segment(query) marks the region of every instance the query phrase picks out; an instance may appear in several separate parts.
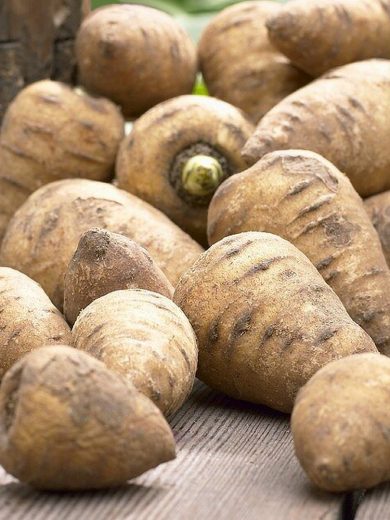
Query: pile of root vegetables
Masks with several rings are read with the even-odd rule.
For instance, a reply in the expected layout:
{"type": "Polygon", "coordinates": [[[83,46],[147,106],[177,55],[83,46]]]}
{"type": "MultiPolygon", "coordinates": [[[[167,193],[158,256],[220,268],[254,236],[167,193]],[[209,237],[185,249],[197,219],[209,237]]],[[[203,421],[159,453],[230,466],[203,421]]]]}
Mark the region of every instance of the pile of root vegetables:
{"type": "Polygon", "coordinates": [[[262,404],[292,415],[292,431],[296,454],[307,475],[318,487],[335,492],[371,487],[390,479],[390,55],[390,0],[293,0],[283,5],[265,1],[242,2],[221,12],[206,27],[197,48],[177,22],[161,11],[137,5],[116,5],[93,11],[80,26],[76,48],[80,87],[74,88],[48,79],[22,89],[5,113],[0,138],[0,464],[18,479],[40,489],[92,489],[118,485],[176,456],[169,418],[187,400],[196,376],[209,386],[236,399],[262,404]],[[211,96],[191,95],[197,72],[201,71],[211,96]],[[131,131],[125,133],[125,120],[133,122],[131,131]]]}

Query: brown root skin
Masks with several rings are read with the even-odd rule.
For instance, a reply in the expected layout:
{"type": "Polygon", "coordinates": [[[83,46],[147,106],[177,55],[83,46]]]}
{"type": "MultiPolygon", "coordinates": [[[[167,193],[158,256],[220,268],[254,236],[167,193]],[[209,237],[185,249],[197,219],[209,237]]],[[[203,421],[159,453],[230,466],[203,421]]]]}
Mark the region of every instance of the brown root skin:
{"type": "Polygon", "coordinates": [[[199,362],[197,376],[211,387],[236,398],[266,405],[284,412],[290,412],[297,392],[313,375],[318,369],[333,360],[360,352],[378,352],[368,335],[351,319],[337,296],[306,257],[290,243],[272,234],[251,232],[229,236],[209,248],[182,277],[175,291],[174,300],[183,310],[193,326],[199,345],[199,362]]]}
{"type": "Polygon", "coordinates": [[[191,39],[176,20],[159,10],[139,5],[112,5],[93,11],[82,23],[76,41],[76,53],[79,70],[80,82],[90,91],[111,99],[120,106],[126,118],[135,118],[162,101],[181,95],[191,93],[196,78],[197,68],[196,49],[191,39]]]}
{"type": "Polygon", "coordinates": [[[276,234],[288,240],[305,254],[340,298],[351,317],[370,335],[382,353],[390,355],[390,272],[386,263],[377,234],[371,223],[360,198],[345,175],[322,157],[312,152],[291,150],[274,152],[265,156],[251,168],[231,178],[223,184],[214,196],[209,209],[209,239],[212,244],[229,235],[250,231],[262,231],[276,234]]]}
{"type": "Polygon", "coordinates": [[[0,263],[17,269],[39,282],[55,305],[61,309],[64,301],[64,276],[82,234],[94,227],[103,228],[123,235],[146,248],[156,263],[174,286],[183,272],[194,262],[203,249],[159,211],[141,200],[109,184],[80,179],[73,179],[52,183],[33,193],[11,220],[0,251],[0,263]]]}
{"type": "Polygon", "coordinates": [[[210,97],[193,95],[174,98],[154,107],[136,121],[131,134],[123,140],[118,154],[116,166],[116,179],[119,187],[143,199],[159,209],[201,244],[206,244],[207,209],[211,196],[197,196],[191,195],[183,189],[181,178],[183,166],[193,155],[209,155],[219,162],[223,171],[223,179],[245,168],[246,164],[240,154],[245,143],[253,132],[253,126],[240,110],[222,101],[210,97]]]}
{"type": "Polygon", "coordinates": [[[388,0],[366,0],[358,2],[354,0],[315,0],[309,3],[305,0],[296,0],[283,6],[277,11],[269,16],[266,24],[272,43],[298,67],[313,76],[319,76],[329,70],[339,66],[372,58],[390,58],[390,20],[389,13],[390,5],[388,0]]]}
{"type": "Polygon", "coordinates": [[[8,372],[2,382],[0,390],[0,464],[10,473],[23,482],[39,489],[52,490],[76,490],[105,488],[120,485],[154,467],[175,457],[175,446],[172,433],[163,416],[153,403],[122,378],[109,370],[100,362],[84,353],[65,346],[41,348],[27,355],[8,372]]]}
{"type": "Polygon", "coordinates": [[[25,275],[13,269],[0,266],[0,381],[8,369],[29,352],[45,345],[53,345],[72,342],[71,332],[63,317],[55,307],[39,285],[25,275]]]}
{"type": "Polygon", "coordinates": [[[201,70],[210,94],[226,101],[242,109],[255,123],[282,99],[309,82],[311,78],[294,66],[270,43],[265,25],[266,18],[281,8],[276,2],[254,1],[247,1],[228,7],[215,16],[203,31],[198,48],[198,55],[201,70]]]}
{"type": "Polygon", "coordinates": [[[388,191],[369,198],[364,201],[366,211],[367,211],[376,230],[379,236],[384,254],[388,265],[390,268],[390,191],[388,191]]]}
{"type": "Polygon", "coordinates": [[[299,393],[294,408],[291,425],[296,454],[304,470],[315,485],[327,491],[342,492],[371,488],[390,479],[390,447],[387,433],[390,428],[390,414],[388,404],[388,394],[390,383],[390,360],[384,356],[369,354],[359,354],[330,363],[315,374],[299,393]]]}
{"type": "Polygon", "coordinates": [[[181,406],[191,391],[196,373],[198,352],[196,338],[191,326],[183,312],[170,300],[159,294],[143,290],[127,290],[113,292],[96,300],[81,312],[73,328],[74,341],[76,348],[84,350],[105,363],[107,367],[124,376],[142,393],[151,399],[165,415],[171,414],[181,406]]]}
{"type": "Polygon", "coordinates": [[[118,148],[124,133],[124,121],[117,107],[107,99],[91,97],[85,94],[81,95],[77,90],[59,82],[44,80],[33,84],[22,90],[9,106],[2,124],[0,143],[0,238],[4,232],[9,219],[33,191],[50,182],[65,178],[82,177],[94,180],[107,181],[112,177],[118,148]]]}
{"type": "Polygon", "coordinates": [[[64,313],[68,322],[73,325],[81,311],[93,301],[111,292],[124,289],[145,289],[159,293],[169,298],[173,297],[173,287],[164,274],[158,267],[146,250],[133,241],[124,236],[103,229],[95,228],[83,234],[65,275],[64,313]]]}
{"type": "Polygon", "coordinates": [[[242,152],[247,164],[252,165],[268,153],[279,150],[302,149],[318,153],[333,163],[337,168],[348,176],[357,192],[364,197],[390,189],[390,119],[386,117],[382,107],[390,104],[390,60],[369,60],[344,66],[334,70],[284,99],[264,116],[253,135],[246,144],[242,152]]]}

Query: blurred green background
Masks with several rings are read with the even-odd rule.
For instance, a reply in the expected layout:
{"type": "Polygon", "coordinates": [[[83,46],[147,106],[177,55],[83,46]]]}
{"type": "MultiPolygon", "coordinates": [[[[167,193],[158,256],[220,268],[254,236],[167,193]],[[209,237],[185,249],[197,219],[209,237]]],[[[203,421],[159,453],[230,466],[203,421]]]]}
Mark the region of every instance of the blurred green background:
{"type": "MultiPolygon", "coordinates": [[[[113,3],[131,3],[148,5],[165,11],[179,19],[182,24],[195,40],[198,40],[200,34],[207,21],[212,17],[214,13],[228,6],[240,2],[236,0],[140,0],[136,1],[122,0],[92,0],[93,9],[101,6],[113,3]]],[[[284,2],[288,0],[276,0],[274,1],[284,2]]]]}

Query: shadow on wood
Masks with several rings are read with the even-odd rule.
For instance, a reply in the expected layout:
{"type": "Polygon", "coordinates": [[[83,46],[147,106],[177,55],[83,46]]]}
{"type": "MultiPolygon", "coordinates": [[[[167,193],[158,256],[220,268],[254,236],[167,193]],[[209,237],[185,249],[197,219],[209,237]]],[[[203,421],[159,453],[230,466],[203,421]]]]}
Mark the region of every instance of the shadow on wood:
{"type": "Polygon", "coordinates": [[[340,518],[343,496],[326,494],[316,490],[309,484],[294,455],[288,417],[267,408],[233,400],[211,390],[198,381],[189,400],[170,420],[178,446],[178,459],[161,466],[136,479],[128,487],[101,492],[69,493],[39,493],[19,484],[5,484],[0,490],[0,518],[9,519],[27,517],[39,520],[78,520],[82,518],[104,519],[169,520],[307,520],[336,520],[340,518]]]}
{"type": "Polygon", "coordinates": [[[390,483],[385,483],[371,490],[368,490],[365,495],[364,500],[357,511],[355,518],[357,520],[386,520],[390,519],[390,483]]]}

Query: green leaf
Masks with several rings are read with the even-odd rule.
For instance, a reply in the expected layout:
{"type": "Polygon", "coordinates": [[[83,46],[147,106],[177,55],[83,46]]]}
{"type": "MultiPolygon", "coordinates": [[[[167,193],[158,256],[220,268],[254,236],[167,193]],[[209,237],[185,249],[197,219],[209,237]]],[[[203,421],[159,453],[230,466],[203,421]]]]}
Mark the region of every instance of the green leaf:
{"type": "Polygon", "coordinates": [[[209,95],[208,90],[204,82],[203,78],[201,74],[200,73],[197,77],[197,80],[193,90],[193,94],[196,95],[200,95],[207,96],[209,95]]]}

